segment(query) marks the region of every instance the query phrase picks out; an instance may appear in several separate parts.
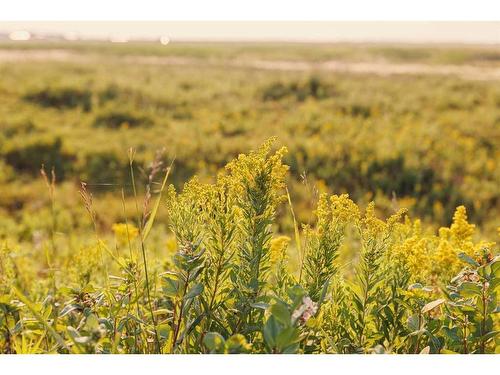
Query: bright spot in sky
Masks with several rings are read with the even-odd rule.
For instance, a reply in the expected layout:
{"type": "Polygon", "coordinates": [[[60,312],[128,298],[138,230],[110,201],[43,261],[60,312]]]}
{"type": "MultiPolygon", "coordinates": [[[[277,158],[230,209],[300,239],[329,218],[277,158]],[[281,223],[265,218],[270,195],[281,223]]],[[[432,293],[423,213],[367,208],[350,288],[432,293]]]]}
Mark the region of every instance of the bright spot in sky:
{"type": "Polygon", "coordinates": [[[14,41],[26,41],[31,39],[31,34],[27,31],[22,30],[18,30],[16,31],[12,31],[9,35],[9,39],[10,39],[14,41]]]}

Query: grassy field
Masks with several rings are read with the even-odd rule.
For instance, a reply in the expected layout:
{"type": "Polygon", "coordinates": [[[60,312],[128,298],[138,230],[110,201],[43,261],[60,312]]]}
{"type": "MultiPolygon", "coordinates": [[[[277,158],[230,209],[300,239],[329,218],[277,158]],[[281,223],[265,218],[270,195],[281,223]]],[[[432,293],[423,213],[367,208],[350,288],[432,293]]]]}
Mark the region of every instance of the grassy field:
{"type": "Polygon", "coordinates": [[[488,316],[498,282],[496,259],[500,210],[500,52],[497,46],[457,46],[314,44],[144,43],[113,44],[101,42],[0,42],[0,265],[1,349],[5,352],[263,352],[422,352],[498,352],[494,334],[498,321],[488,316]],[[477,295],[450,281],[466,265],[472,268],[482,302],[460,311],[462,299],[477,295]],[[264,151],[232,164],[227,173],[232,183],[217,175],[231,160],[260,146],[274,136],[273,150],[286,146],[279,163],[264,151]],[[222,223],[225,230],[237,221],[234,261],[223,254],[214,231],[222,223]],[[289,326],[290,317],[302,307],[316,317],[306,327],[289,326]],[[374,308],[387,306],[393,324],[387,327],[377,320],[374,308]],[[220,212],[211,188],[228,193],[219,206],[238,207],[235,212],[220,212]],[[256,197],[248,192],[255,188],[257,172],[261,172],[267,194],[256,197]],[[391,291],[380,287],[379,271],[394,276],[391,291]],[[258,247],[262,252],[264,280],[252,260],[258,247]],[[406,300],[398,323],[393,299],[406,300]],[[448,311],[440,316],[424,315],[444,303],[448,311]],[[199,177],[178,197],[174,192],[195,175],[199,177]],[[203,280],[191,280],[188,275],[200,265],[203,280]],[[222,274],[223,291],[207,289],[222,274]],[[216,260],[228,265],[215,275],[210,270],[216,260]],[[473,322],[458,322],[462,311],[470,311],[473,322]],[[408,212],[380,222],[375,217],[389,217],[404,207],[408,212]],[[169,188],[162,187],[165,168],[169,166],[169,188]],[[223,315],[227,304],[240,316],[223,315]],[[456,295],[441,291],[450,283],[456,295]],[[324,300],[326,305],[321,316],[315,312],[324,300]],[[491,283],[491,295],[486,295],[484,283],[491,283]],[[258,230],[248,224],[263,219],[258,230]],[[198,211],[205,222],[191,216],[198,211]],[[282,302],[272,304],[271,293],[282,302]],[[340,225],[328,228],[328,219],[340,225]],[[261,198],[264,209],[254,206],[261,198]],[[243,292],[236,296],[230,285],[243,292]],[[324,194],[335,197],[328,204],[324,194]]]}

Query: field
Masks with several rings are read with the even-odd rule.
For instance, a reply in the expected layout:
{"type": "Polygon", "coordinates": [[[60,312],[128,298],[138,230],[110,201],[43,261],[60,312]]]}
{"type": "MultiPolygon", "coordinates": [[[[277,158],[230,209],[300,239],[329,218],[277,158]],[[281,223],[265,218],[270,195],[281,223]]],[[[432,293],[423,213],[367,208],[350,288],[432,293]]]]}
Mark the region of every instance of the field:
{"type": "Polygon", "coordinates": [[[500,209],[500,50],[496,46],[336,44],[172,43],[166,46],[157,43],[35,42],[0,42],[0,352],[7,353],[498,353],[500,348],[498,309],[500,209]]]}

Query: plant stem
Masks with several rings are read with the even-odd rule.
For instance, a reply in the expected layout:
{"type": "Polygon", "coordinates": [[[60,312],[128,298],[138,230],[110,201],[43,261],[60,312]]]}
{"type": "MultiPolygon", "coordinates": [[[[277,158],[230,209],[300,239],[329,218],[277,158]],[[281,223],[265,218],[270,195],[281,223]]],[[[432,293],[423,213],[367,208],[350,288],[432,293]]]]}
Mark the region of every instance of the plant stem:
{"type": "Polygon", "coordinates": [[[486,284],[487,283],[483,282],[482,289],[482,311],[481,332],[480,350],[480,354],[485,354],[485,342],[484,337],[486,329],[486,321],[487,301],[487,297],[485,293],[486,288],[486,284]]]}
{"type": "Polygon", "coordinates": [[[182,317],[184,306],[184,296],[186,295],[188,287],[190,275],[188,271],[186,278],[186,281],[184,287],[179,309],[179,315],[178,315],[176,324],[174,328],[174,332],[171,351],[172,353],[175,348],[178,335],[180,330],[180,326],[182,321],[182,317]]]}
{"type": "Polygon", "coordinates": [[[150,287],[149,282],[149,278],[147,266],[146,252],[144,243],[141,238],[141,248],[143,260],[145,276],[148,305],[150,313],[154,331],[156,348],[157,353],[160,354],[160,346],[158,334],[156,324],[156,319],[155,319],[151,300],[150,287]]]}
{"type": "MultiPolygon", "coordinates": [[[[415,354],[419,354],[420,350],[420,342],[421,334],[419,333],[416,337],[416,347],[415,354]]],[[[421,330],[422,322],[422,315],[419,311],[418,318],[418,328],[419,332],[421,330]]]]}
{"type": "Polygon", "coordinates": [[[467,335],[467,328],[468,320],[467,315],[464,314],[464,318],[463,333],[463,348],[464,354],[468,354],[467,335]]]}
{"type": "MultiPolygon", "coordinates": [[[[155,317],[154,316],[151,299],[149,281],[149,277],[147,264],[146,251],[144,242],[143,231],[143,220],[139,220],[139,233],[141,245],[141,249],[144,268],[145,276],[148,305],[150,313],[153,326],[154,334],[155,338],[156,350],[159,355],[161,352],[155,317]]],[[[132,183],[135,200],[137,213],[139,214],[137,200],[137,192],[135,182],[135,178],[133,170],[133,162],[131,158],[129,163],[132,183]]]]}

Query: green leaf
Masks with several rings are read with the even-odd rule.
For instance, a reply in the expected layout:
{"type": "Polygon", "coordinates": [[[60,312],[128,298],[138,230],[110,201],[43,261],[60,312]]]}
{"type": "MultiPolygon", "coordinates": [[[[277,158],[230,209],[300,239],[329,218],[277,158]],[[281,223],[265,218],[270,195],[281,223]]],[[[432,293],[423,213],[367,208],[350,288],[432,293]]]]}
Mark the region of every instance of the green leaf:
{"type": "Polygon", "coordinates": [[[269,304],[262,302],[258,302],[250,304],[251,307],[254,308],[265,310],[269,307],[269,304]]]}
{"type": "Polygon", "coordinates": [[[481,295],[482,291],[481,287],[479,284],[472,282],[463,282],[463,283],[459,285],[458,290],[461,295],[465,297],[471,297],[479,295],[481,295]]]}
{"type": "Polygon", "coordinates": [[[299,348],[299,344],[293,344],[283,349],[282,354],[296,354],[299,348]]]}
{"type": "Polygon", "coordinates": [[[157,331],[161,339],[164,340],[168,339],[169,336],[171,331],[171,328],[169,324],[161,324],[157,326],[157,331]]]}
{"type": "Polygon", "coordinates": [[[500,259],[498,256],[494,258],[490,264],[491,269],[491,273],[492,277],[499,278],[500,278],[500,259]]]}
{"type": "Polygon", "coordinates": [[[419,319],[417,315],[412,315],[408,318],[407,322],[408,326],[409,327],[411,331],[417,331],[419,328],[419,319]]]}
{"type": "Polygon", "coordinates": [[[493,292],[494,291],[500,286],[500,278],[498,277],[494,277],[496,278],[491,279],[490,284],[490,288],[493,292]]]}
{"type": "Polygon", "coordinates": [[[479,263],[476,262],[476,261],[466,254],[462,252],[458,255],[459,259],[469,264],[474,266],[475,267],[479,267],[479,263]]]}
{"type": "Polygon", "coordinates": [[[328,291],[329,284],[330,284],[329,280],[327,280],[323,285],[320,297],[318,302],[318,306],[320,307],[324,300],[328,291]]]}
{"type": "Polygon", "coordinates": [[[264,326],[263,333],[264,339],[269,348],[274,348],[276,344],[276,339],[279,333],[279,327],[277,323],[276,319],[272,314],[268,319],[264,326]]]}
{"type": "Polygon", "coordinates": [[[442,354],[460,354],[460,353],[447,349],[443,349],[439,352],[442,354]]]}
{"type": "Polygon", "coordinates": [[[422,308],[421,313],[424,314],[432,310],[445,302],[445,299],[439,299],[428,303],[422,308]]]}
{"type": "Polygon", "coordinates": [[[448,327],[443,327],[442,329],[446,336],[451,340],[456,343],[457,343],[461,340],[460,339],[458,335],[459,328],[457,327],[450,328],[448,327]]]}
{"type": "Polygon", "coordinates": [[[290,325],[291,321],[291,317],[290,313],[287,308],[283,304],[279,303],[274,303],[270,308],[270,312],[275,318],[286,326],[290,325]]]}
{"type": "Polygon", "coordinates": [[[281,349],[283,349],[292,345],[298,342],[299,340],[299,330],[294,327],[289,327],[284,330],[280,332],[276,338],[276,346],[281,349]]]}
{"type": "Polygon", "coordinates": [[[44,325],[47,330],[54,338],[59,345],[64,348],[67,348],[66,344],[64,340],[48,322],[40,315],[32,302],[20,291],[13,285],[12,290],[17,297],[22,302],[26,305],[40,323],[44,325]]]}
{"type": "Polygon", "coordinates": [[[163,277],[164,285],[162,289],[165,294],[170,297],[175,297],[179,295],[180,288],[180,284],[179,280],[171,278],[172,277],[163,277]]]}
{"type": "Polygon", "coordinates": [[[192,299],[199,295],[203,292],[204,287],[202,283],[197,283],[188,291],[184,297],[185,301],[186,300],[192,299]]]}
{"type": "Polygon", "coordinates": [[[92,340],[93,339],[89,336],[79,336],[74,338],[74,342],[79,343],[77,344],[82,344],[84,345],[90,343],[92,340]]]}
{"type": "Polygon", "coordinates": [[[211,351],[217,352],[222,350],[225,344],[225,339],[219,333],[215,332],[207,332],[204,337],[203,341],[206,347],[211,351]]]}
{"type": "Polygon", "coordinates": [[[500,331],[491,331],[482,336],[482,340],[486,341],[485,342],[493,338],[499,334],[500,332],[500,331]]]}
{"type": "Polygon", "coordinates": [[[420,283],[416,283],[411,285],[408,287],[408,290],[418,289],[422,289],[423,287],[424,286],[420,283]]]}
{"type": "Polygon", "coordinates": [[[246,352],[249,350],[250,346],[247,342],[244,336],[240,334],[235,334],[227,339],[226,342],[226,347],[228,352],[231,353],[237,353],[246,352]]]}
{"type": "Polygon", "coordinates": [[[85,328],[88,330],[97,330],[99,327],[99,322],[97,318],[94,314],[90,314],[86,319],[85,328]]]}
{"type": "Polygon", "coordinates": [[[167,171],[165,175],[156,201],[152,211],[142,233],[142,241],[144,242],[148,236],[152,227],[161,201],[162,195],[163,192],[173,164],[174,160],[173,159],[170,165],[167,169],[167,171]]]}

